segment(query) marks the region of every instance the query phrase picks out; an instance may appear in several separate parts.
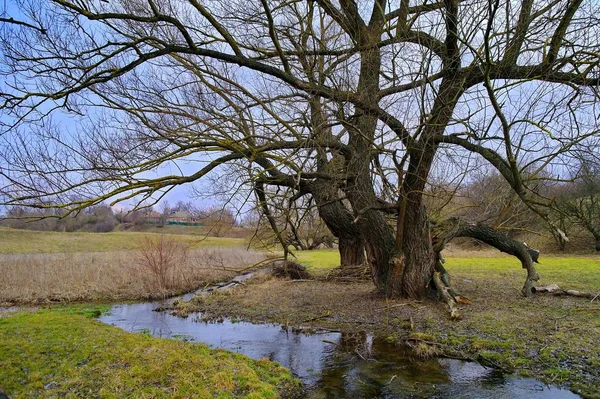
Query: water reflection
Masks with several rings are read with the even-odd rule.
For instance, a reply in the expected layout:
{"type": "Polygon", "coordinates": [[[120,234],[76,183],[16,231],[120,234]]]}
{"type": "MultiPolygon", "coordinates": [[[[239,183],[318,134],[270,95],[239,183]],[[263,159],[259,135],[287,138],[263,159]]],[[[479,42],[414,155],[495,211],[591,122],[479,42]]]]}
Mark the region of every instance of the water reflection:
{"type": "Polygon", "coordinates": [[[291,370],[307,387],[307,397],[314,399],[327,398],[494,398],[577,398],[578,396],[569,391],[547,386],[538,381],[508,377],[498,370],[486,368],[478,364],[449,359],[416,360],[409,350],[400,348],[384,339],[367,333],[347,334],[328,332],[294,330],[273,324],[257,324],[227,320],[219,322],[206,322],[198,315],[182,318],[152,310],[164,303],[155,302],[127,305],[116,305],[109,313],[100,317],[100,321],[134,332],[146,332],[158,337],[181,339],[205,343],[213,347],[238,352],[256,359],[267,358],[278,362],[291,370]]]}

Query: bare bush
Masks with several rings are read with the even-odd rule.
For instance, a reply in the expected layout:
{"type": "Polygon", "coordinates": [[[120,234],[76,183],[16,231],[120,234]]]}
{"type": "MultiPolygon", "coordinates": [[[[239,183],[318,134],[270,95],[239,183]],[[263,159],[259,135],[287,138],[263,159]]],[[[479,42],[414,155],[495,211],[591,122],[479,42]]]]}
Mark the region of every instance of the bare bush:
{"type": "Polygon", "coordinates": [[[159,237],[145,237],[139,240],[137,244],[138,248],[136,259],[136,264],[142,272],[146,282],[150,284],[151,288],[160,290],[171,289],[175,284],[175,274],[178,265],[184,264],[187,260],[190,249],[190,245],[173,236],[167,235],[162,235],[159,237]]]}

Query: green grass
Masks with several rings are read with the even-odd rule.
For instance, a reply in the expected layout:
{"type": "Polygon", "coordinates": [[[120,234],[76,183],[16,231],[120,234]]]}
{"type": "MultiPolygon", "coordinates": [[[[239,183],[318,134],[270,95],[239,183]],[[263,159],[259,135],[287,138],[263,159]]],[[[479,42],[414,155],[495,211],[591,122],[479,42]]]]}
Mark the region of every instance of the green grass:
{"type": "Polygon", "coordinates": [[[141,334],[131,334],[89,318],[106,309],[77,306],[0,315],[0,385],[11,398],[76,398],[80,397],[115,398],[274,398],[297,392],[299,385],[283,367],[265,359],[256,361],[240,355],[220,350],[212,350],[203,345],[156,338],[141,334]]]}
{"type": "MultiPolygon", "coordinates": [[[[599,289],[600,279],[600,257],[556,257],[552,256],[539,259],[541,263],[534,265],[540,276],[540,285],[555,283],[563,288],[584,290],[589,289],[599,289]]],[[[525,273],[521,267],[520,261],[513,257],[503,256],[495,258],[479,258],[475,257],[447,258],[446,267],[451,274],[467,275],[473,278],[485,278],[491,275],[503,275],[507,277],[513,277],[518,280],[524,279],[525,273]]]]}
{"type": "MultiPolygon", "coordinates": [[[[535,265],[541,278],[540,285],[556,283],[565,288],[584,290],[594,286],[598,289],[600,270],[600,257],[560,257],[551,255],[540,259],[540,264],[535,265]]],[[[452,275],[459,275],[468,278],[486,278],[492,275],[503,275],[521,281],[525,275],[519,260],[514,257],[498,253],[498,257],[450,257],[446,259],[446,267],[452,275]]],[[[339,252],[335,250],[314,250],[312,251],[299,251],[295,252],[299,262],[305,265],[312,272],[316,274],[322,274],[340,264],[339,252]]]]}
{"type": "Polygon", "coordinates": [[[340,259],[338,249],[329,249],[326,250],[299,251],[295,252],[298,261],[307,267],[310,272],[314,274],[322,274],[335,267],[340,265],[340,259]]]}
{"type": "MultiPolygon", "coordinates": [[[[75,232],[71,233],[53,232],[45,232],[4,228],[0,227],[0,253],[65,253],[88,252],[103,252],[127,250],[135,249],[139,240],[149,237],[157,237],[159,233],[122,232],[100,233],[93,233],[75,232]]],[[[177,238],[189,244],[194,248],[212,246],[230,247],[244,245],[244,239],[236,238],[212,237],[205,237],[194,235],[177,234],[177,238]]]]}

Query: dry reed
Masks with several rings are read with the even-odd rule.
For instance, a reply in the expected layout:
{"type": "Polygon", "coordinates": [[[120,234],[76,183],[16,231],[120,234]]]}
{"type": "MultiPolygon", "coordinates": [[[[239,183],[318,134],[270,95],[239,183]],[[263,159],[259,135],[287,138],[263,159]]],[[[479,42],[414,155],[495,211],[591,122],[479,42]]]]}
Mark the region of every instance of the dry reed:
{"type": "Polygon", "coordinates": [[[240,269],[264,259],[264,254],[239,248],[214,248],[190,249],[185,261],[174,265],[168,272],[169,288],[156,286],[154,276],[136,262],[137,251],[113,252],[41,254],[0,254],[0,304],[36,304],[56,302],[91,300],[114,300],[152,298],[166,296],[195,289],[209,282],[226,278],[234,274],[236,269],[240,269]]]}

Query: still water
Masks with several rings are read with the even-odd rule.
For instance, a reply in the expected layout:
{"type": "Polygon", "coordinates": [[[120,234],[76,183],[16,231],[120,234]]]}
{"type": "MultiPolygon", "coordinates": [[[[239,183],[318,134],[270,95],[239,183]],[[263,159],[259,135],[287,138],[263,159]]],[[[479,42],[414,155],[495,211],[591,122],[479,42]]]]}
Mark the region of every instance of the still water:
{"type": "Polygon", "coordinates": [[[529,399],[556,398],[578,398],[579,396],[567,390],[547,385],[535,380],[518,378],[505,374],[498,370],[484,367],[476,363],[450,359],[434,359],[422,360],[411,357],[410,351],[389,343],[384,339],[367,333],[345,334],[335,332],[292,329],[273,324],[258,324],[225,320],[214,322],[203,321],[200,314],[184,318],[173,316],[166,312],[154,312],[164,301],[113,306],[109,313],[100,316],[99,321],[133,332],[145,332],[157,337],[185,340],[204,343],[210,346],[240,353],[256,359],[267,358],[278,362],[292,371],[305,385],[308,398],[478,398],[525,398],[529,399]]]}

